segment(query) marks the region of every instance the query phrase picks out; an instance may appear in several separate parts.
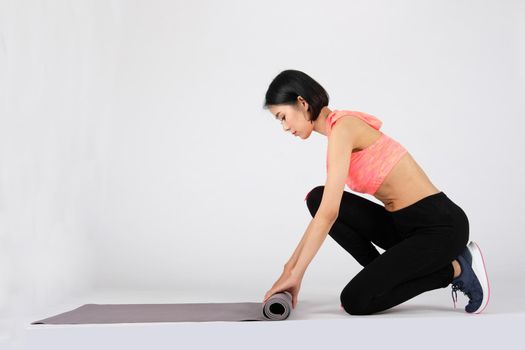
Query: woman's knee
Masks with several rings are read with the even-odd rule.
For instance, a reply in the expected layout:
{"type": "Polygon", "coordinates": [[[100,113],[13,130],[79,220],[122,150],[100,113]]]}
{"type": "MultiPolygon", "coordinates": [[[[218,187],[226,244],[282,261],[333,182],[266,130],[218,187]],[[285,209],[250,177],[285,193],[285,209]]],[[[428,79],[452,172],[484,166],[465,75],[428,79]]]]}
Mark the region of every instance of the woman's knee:
{"type": "Polygon", "coordinates": [[[324,189],[324,185],[320,185],[315,187],[306,194],[305,200],[308,208],[312,216],[313,217],[316,213],[320,205],[324,189]]]}
{"type": "Polygon", "coordinates": [[[348,313],[352,315],[368,315],[373,313],[367,308],[371,300],[366,287],[359,287],[359,285],[350,281],[347,285],[342,291],[340,295],[341,304],[344,310],[348,313]]]}

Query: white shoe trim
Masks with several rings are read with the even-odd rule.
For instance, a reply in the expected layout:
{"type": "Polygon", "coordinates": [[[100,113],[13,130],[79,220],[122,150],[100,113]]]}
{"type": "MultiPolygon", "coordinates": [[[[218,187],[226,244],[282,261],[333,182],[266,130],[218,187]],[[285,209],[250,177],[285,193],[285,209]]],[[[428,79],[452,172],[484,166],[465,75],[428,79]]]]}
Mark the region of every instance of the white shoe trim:
{"type": "Polygon", "coordinates": [[[473,240],[467,246],[472,256],[472,268],[481,285],[483,292],[483,299],[481,304],[478,309],[473,312],[475,313],[481,313],[486,307],[488,303],[490,296],[490,287],[486,267],[483,256],[479,247],[473,240]]]}

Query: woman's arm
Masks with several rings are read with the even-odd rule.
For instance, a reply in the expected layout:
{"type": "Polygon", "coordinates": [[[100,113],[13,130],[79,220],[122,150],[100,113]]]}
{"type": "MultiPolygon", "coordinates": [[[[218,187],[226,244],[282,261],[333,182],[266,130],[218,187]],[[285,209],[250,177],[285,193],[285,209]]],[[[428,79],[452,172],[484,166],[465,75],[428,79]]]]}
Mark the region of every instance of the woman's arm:
{"type": "Polygon", "coordinates": [[[289,261],[285,265],[285,270],[291,271],[296,274],[302,277],[305,272],[307,267],[319,249],[336,219],[317,217],[316,215],[310,222],[301,240],[289,261]]]}
{"type": "Polygon", "coordinates": [[[303,235],[302,239],[301,240],[296,248],[294,252],[284,267],[285,270],[291,270],[295,265],[299,256],[300,252],[301,251],[304,244],[305,239],[307,230],[303,235]]]}
{"type": "Polygon", "coordinates": [[[352,118],[344,118],[334,125],[328,141],[328,157],[329,165],[327,179],[324,188],[321,203],[314,217],[310,222],[301,240],[289,261],[285,265],[285,269],[293,270],[301,276],[303,275],[308,265],[316,254],[337,218],[347,176],[349,168],[354,136],[358,130],[352,118]]]}

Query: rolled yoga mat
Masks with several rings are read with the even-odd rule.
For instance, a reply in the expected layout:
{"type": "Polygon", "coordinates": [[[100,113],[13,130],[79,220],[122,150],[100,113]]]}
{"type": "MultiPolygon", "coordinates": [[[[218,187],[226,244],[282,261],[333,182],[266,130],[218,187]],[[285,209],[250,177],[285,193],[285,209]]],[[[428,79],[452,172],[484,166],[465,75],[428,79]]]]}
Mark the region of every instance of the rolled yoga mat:
{"type": "Polygon", "coordinates": [[[90,324],[123,323],[172,322],[195,322],[218,321],[267,321],[284,320],[290,315],[292,302],[292,295],[286,291],[272,295],[264,304],[256,302],[230,303],[197,303],[175,304],[85,304],[73,310],[40,320],[30,324],[90,324]]]}

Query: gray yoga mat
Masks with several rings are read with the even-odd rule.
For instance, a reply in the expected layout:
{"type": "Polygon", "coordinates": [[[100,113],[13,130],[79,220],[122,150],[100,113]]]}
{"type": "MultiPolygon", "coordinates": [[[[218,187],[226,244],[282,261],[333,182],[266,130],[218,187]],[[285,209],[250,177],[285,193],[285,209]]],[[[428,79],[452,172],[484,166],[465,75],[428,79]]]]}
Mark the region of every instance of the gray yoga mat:
{"type": "Polygon", "coordinates": [[[174,304],[85,304],[73,310],[30,323],[33,324],[90,324],[123,323],[172,322],[195,322],[218,321],[264,321],[285,320],[291,313],[292,297],[289,291],[273,294],[264,304],[257,302],[227,303],[196,303],[174,304]]]}

